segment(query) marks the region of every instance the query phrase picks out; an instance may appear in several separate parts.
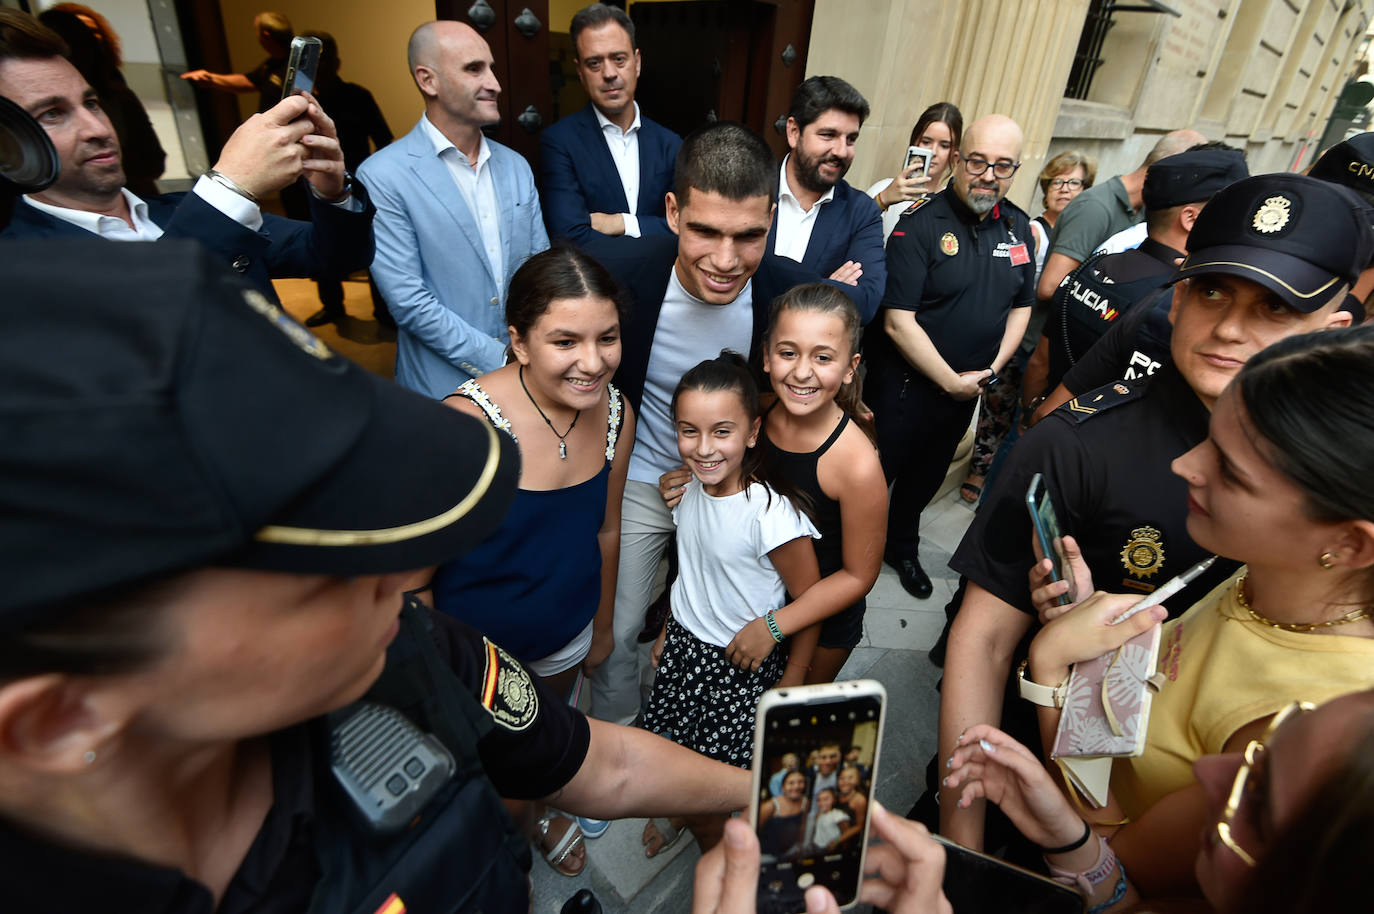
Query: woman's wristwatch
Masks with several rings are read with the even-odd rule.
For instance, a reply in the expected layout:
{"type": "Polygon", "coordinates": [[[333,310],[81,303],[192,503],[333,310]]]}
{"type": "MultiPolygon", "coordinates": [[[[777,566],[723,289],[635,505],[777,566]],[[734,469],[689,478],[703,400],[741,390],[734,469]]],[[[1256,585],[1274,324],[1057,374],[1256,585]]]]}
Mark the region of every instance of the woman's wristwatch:
{"type": "Polygon", "coordinates": [[[1067,678],[1057,686],[1046,686],[1027,679],[1025,674],[1029,663],[1029,658],[1023,660],[1018,668],[1017,674],[1019,693],[1022,698],[1040,706],[1059,709],[1063,707],[1068,688],[1069,682],[1067,678]]]}

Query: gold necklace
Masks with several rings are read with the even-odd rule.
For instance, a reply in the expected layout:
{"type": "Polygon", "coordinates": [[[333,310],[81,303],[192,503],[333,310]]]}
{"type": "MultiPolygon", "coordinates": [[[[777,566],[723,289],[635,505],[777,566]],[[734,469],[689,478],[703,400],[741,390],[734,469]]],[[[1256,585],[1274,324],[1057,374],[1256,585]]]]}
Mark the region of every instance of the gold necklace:
{"type": "Polygon", "coordinates": [[[1267,626],[1296,633],[1310,633],[1316,629],[1337,626],[1361,621],[1371,616],[1371,608],[1367,607],[1351,611],[1335,619],[1311,623],[1295,623],[1281,622],[1264,617],[1254,610],[1246,597],[1245,588],[1248,577],[1248,572],[1237,580],[1235,588],[1235,597],[1237,604],[1249,614],[1252,619],[1267,626]]]}

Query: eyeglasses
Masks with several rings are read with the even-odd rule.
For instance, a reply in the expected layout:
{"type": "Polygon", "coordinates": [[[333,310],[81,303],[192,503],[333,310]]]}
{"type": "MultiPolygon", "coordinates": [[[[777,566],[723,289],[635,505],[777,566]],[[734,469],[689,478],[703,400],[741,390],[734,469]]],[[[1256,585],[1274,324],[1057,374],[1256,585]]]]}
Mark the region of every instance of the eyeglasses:
{"type": "Polygon", "coordinates": [[[1020,163],[1014,163],[1003,161],[993,163],[979,156],[963,157],[963,164],[967,173],[972,176],[983,175],[990,167],[995,177],[999,179],[1010,179],[1020,167],[1020,163]]]}
{"type": "Polygon", "coordinates": [[[1058,189],[1065,187],[1072,189],[1078,189],[1083,187],[1085,183],[1083,179],[1077,178],[1055,178],[1050,180],[1049,185],[1051,188],[1058,189]]]}
{"type": "Polygon", "coordinates": [[[1260,739],[1250,741],[1245,748],[1243,763],[1237,772],[1225,806],[1215,827],[1221,842],[1247,865],[1253,867],[1257,865],[1255,857],[1238,843],[1235,836],[1235,820],[1247,795],[1252,770],[1266,752],[1266,745],[1284,722],[1297,714],[1313,710],[1315,706],[1311,703],[1294,701],[1276,713],[1260,739]]]}

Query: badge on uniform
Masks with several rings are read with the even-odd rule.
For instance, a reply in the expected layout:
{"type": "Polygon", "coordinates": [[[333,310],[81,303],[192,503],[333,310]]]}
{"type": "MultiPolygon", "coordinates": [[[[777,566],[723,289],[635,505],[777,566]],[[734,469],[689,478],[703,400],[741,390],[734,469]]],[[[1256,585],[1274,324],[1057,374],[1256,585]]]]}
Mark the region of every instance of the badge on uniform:
{"type": "Polygon", "coordinates": [[[1125,570],[1134,577],[1144,579],[1152,576],[1158,572],[1165,559],[1161,531],[1150,526],[1142,526],[1132,530],[1129,539],[1120,553],[1125,570]]]}
{"type": "Polygon", "coordinates": [[[486,662],[480,703],[502,727],[514,731],[524,730],[533,722],[538,712],[538,695],[526,670],[506,652],[484,638],[486,650],[486,662]]]}
{"type": "Polygon", "coordinates": [[[943,253],[949,256],[957,255],[959,248],[958,240],[954,234],[947,232],[940,238],[940,247],[943,253]]]}
{"type": "Polygon", "coordinates": [[[1030,263],[1030,256],[1025,243],[1021,242],[1014,245],[1010,246],[1009,251],[1010,262],[1012,266],[1020,266],[1030,263]]]}

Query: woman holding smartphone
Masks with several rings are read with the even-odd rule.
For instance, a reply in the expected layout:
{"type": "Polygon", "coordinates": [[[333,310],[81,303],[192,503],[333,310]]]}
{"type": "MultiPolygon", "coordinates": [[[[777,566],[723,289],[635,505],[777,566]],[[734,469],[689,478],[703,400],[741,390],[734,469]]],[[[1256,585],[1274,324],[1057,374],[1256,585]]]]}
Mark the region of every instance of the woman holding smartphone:
{"type": "MultiPolygon", "coordinates": [[[[1191,883],[1191,864],[1203,824],[1203,788],[1194,780],[1193,763],[1204,755],[1240,751],[1294,698],[1319,701],[1374,686],[1374,389],[1367,382],[1374,369],[1374,326],[1288,337],[1251,358],[1215,404],[1208,439],[1175,461],[1173,470],[1189,482],[1188,534],[1203,548],[1246,563],[1246,567],[1164,628],[1158,669],[1168,679],[1153,700],[1148,740],[1141,757],[1117,760],[1112,777],[1113,806],[1095,817],[1137,883],[1151,894],[1182,889],[1191,883]]],[[[1049,622],[1032,641],[1027,678],[1042,685],[1067,681],[1071,664],[1109,653],[1165,615],[1155,606],[1116,626],[1109,623],[1139,600],[1139,594],[1097,594],[1076,605],[1052,606],[1067,585],[1045,582],[1048,561],[1031,572],[1036,607],[1049,622]]],[[[1091,576],[1071,538],[1064,539],[1080,593],[1092,593],[1091,576]]],[[[1041,710],[1042,732],[1052,739],[1059,711],[1041,710]]]]}
{"type": "Polygon", "coordinates": [[[928,164],[922,159],[907,161],[894,178],[883,179],[868,189],[867,193],[874,198],[883,214],[884,239],[888,237],[902,215],[914,208],[905,204],[921,201],[942,189],[950,173],[951,153],[959,148],[963,129],[963,118],[958,108],[950,102],[941,102],[930,106],[921,114],[912,130],[908,145],[930,150],[931,154],[928,164]]]}

